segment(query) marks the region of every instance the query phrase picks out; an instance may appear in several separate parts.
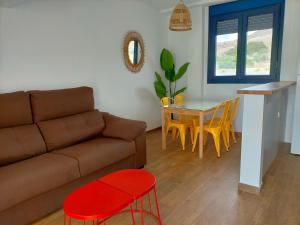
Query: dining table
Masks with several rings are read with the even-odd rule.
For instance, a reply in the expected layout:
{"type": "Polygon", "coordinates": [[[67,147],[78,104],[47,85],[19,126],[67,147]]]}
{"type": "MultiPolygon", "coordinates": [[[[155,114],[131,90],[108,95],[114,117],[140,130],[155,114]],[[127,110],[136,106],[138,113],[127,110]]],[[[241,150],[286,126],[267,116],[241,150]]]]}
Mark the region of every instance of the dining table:
{"type": "Polygon", "coordinates": [[[203,133],[204,127],[204,121],[205,115],[212,113],[218,105],[222,103],[224,101],[218,100],[194,100],[192,99],[180,105],[178,104],[171,104],[163,106],[161,106],[162,131],[162,149],[166,151],[166,139],[167,135],[166,130],[166,119],[168,114],[182,115],[195,116],[199,117],[199,125],[200,129],[199,136],[199,158],[203,160],[204,144],[204,137],[203,133]]]}

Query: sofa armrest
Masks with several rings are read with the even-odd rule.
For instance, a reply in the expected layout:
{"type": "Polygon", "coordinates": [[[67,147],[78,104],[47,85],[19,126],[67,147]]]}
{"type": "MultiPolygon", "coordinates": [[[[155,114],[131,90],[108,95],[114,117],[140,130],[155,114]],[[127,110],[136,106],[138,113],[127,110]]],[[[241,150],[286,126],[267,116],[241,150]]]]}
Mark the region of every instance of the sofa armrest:
{"type": "Polygon", "coordinates": [[[103,114],[106,126],[102,133],[103,136],[107,137],[116,138],[120,138],[124,140],[134,142],[136,151],[135,158],[135,168],[142,168],[147,163],[146,144],[146,123],[141,121],[131,120],[122,118],[112,115],[108,113],[103,114]]]}
{"type": "Polygon", "coordinates": [[[146,132],[144,132],[144,133],[138,136],[134,141],[136,150],[135,161],[135,167],[141,169],[139,168],[143,168],[147,163],[147,159],[146,142],[146,132]]]}
{"type": "Polygon", "coordinates": [[[112,115],[108,113],[104,113],[105,127],[105,128],[102,133],[103,136],[107,137],[118,138],[123,139],[129,141],[134,141],[136,138],[145,133],[146,127],[146,123],[141,121],[131,120],[122,118],[112,115]]]}

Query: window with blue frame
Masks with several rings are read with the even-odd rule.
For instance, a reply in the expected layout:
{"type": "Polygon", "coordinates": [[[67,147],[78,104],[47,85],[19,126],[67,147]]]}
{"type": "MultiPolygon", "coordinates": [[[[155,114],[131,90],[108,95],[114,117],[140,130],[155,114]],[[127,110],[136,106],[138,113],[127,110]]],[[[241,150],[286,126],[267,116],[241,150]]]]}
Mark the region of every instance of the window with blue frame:
{"type": "Polygon", "coordinates": [[[240,0],[238,1],[212,6],[209,9],[209,35],[208,58],[208,83],[265,83],[280,80],[280,75],[281,53],[283,30],[284,6],[284,0],[240,0]]]}

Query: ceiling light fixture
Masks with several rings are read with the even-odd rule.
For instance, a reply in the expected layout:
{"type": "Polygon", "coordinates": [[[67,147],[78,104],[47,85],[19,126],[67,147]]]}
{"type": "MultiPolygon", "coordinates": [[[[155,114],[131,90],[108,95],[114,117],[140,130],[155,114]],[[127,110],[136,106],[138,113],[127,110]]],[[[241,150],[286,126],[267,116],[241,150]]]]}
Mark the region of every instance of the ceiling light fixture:
{"type": "Polygon", "coordinates": [[[188,8],[184,3],[183,0],[180,0],[180,1],[173,11],[170,20],[169,29],[172,31],[188,31],[192,29],[192,22],[190,12],[188,8]]]}

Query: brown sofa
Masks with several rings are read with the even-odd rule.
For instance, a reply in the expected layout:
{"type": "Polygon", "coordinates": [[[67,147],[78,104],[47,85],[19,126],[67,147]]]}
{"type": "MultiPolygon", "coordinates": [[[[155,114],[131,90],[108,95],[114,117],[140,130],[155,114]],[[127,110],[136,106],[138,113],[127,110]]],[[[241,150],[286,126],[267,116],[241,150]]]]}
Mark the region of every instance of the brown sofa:
{"type": "Polygon", "coordinates": [[[22,225],[29,224],[60,208],[66,195],[76,188],[99,177],[116,170],[127,168],[140,168],[146,164],[146,147],[145,134],[146,124],[143,122],[123,119],[94,109],[93,90],[89,86],[71,89],[44,91],[18,92],[6,94],[0,94],[0,205],[0,225],[22,225]]]}

